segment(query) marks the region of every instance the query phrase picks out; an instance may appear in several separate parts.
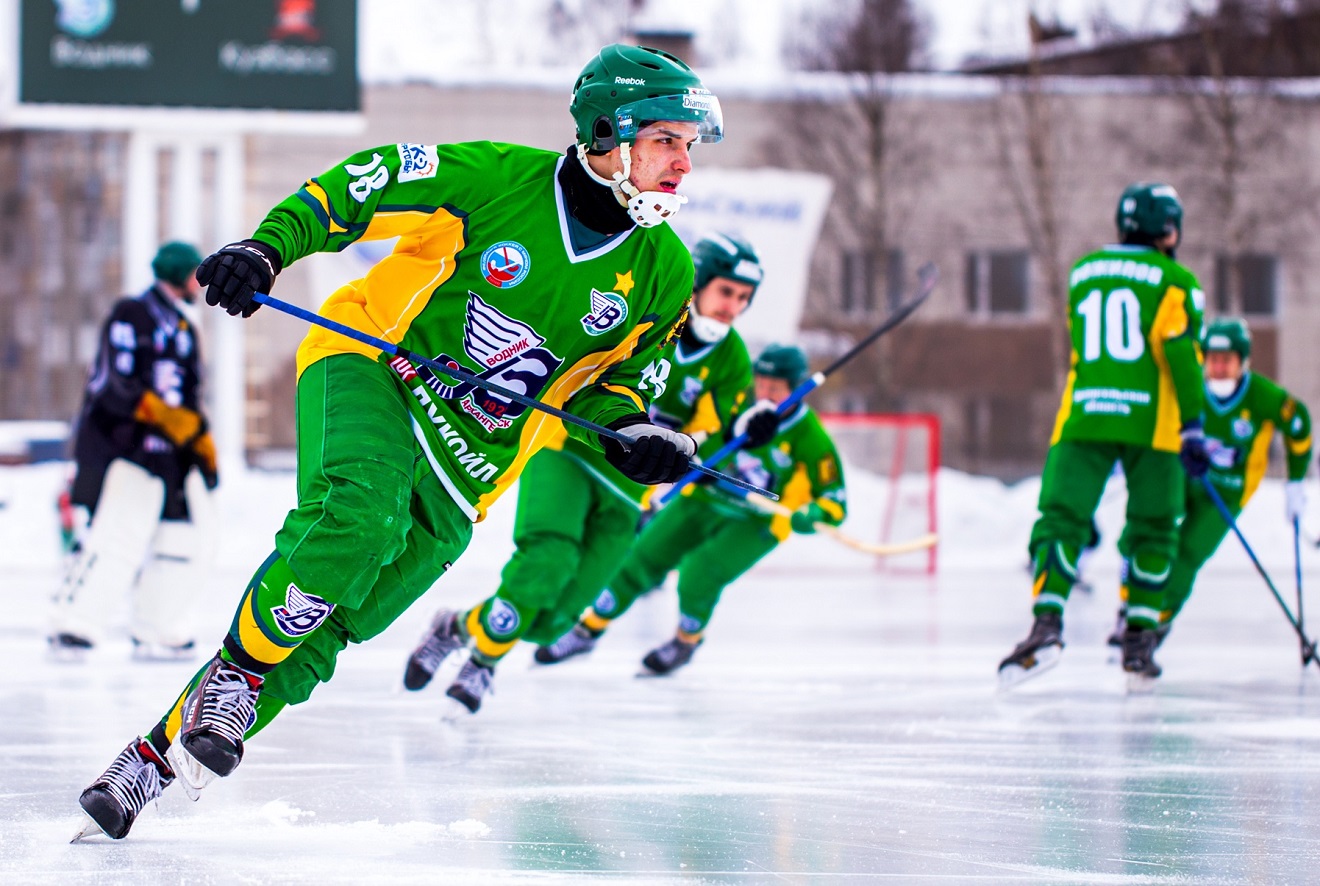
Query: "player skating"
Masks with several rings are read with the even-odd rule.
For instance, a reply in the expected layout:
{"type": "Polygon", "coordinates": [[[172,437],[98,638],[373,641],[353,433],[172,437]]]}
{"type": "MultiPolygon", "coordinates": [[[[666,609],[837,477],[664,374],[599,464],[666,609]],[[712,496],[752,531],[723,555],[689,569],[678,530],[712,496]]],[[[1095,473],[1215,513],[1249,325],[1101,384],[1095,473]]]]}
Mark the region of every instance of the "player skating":
{"type": "MultiPolygon", "coordinates": [[[[1306,501],[1303,479],[1308,469],[1312,451],[1311,424],[1308,408],[1271,379],[1250,370],[1251,338],[1246,322],[1239,318],[1223,318],[1208,324],[1204,338],[1206,402],[1204,434],[1211,464],[1207,475],[1235,520],[1260,484],[1268,465],[1269,449],[1276,429],[1283,436],[1286,452],[1285,518],[1290,524],[1303,517],[1306,501]]],[[[1200,483],[1188,483],[1185,495],[1185,517],[1179,527],[1177,551],[1170,574],[1158,629],[1158,641],[1162,643],[1191,593],[1198,572],[1226,536],[1230,528],[1200,483]]],[[[1120,539],[1120,550],[1127,549],[1127,535],[1120,539]]],[[[1110,645],[1122,638],[1111,636],[1110,645]]]]}
{"type": "Polygon", "coordinates": [[[55,657],[77,660],[100,639],[111,607],[131,594],[130,631],[137,659],[187,659],[193,652],[192,603],[203,587],[213,548],[209,493],[218,483],[215,448],[201,406],[202,370],[197,330],[184,311],[201,291],[193,275],[202,258],[195,247],[179,241],[161,245],[151,263],[156,282],[141,295],[116,302],[102,328],[98,350],[88,377],[74,445],[76,470],[69,501],[90,515],[85,531],[75,541],[67,572],[55,599],[49,643],[55,657]]]}
{"type": "MultiPolygon", "coordinates": [[[[500,587],[493,596],[465,611],[440,610],[405,666],[404,685],[409,691],[424,688],[447,656],[469,646],[472,652],[445,693],[473,713],[491,687],[496,665],[522,639],[546,645],[569,630],[626,556],[651,487],[626,480],[594,449],[570,437],[559,446],[553,444],[533,457],[519,480],[518,509],[514,530],[516,550],[502,571],[500,587]]],[[[749,244],[718,233],[699,240],[691,253],[695,270],[693,298],[683,333],[645,369],[641,385],[652,395],[650,414],[654,423],[687,433],[700,440],[722,429],[752,382],[751,361],[741,337],[730,327],[751,302],[763,275],[759,260],[749,244]]],[[[744,411],[758,445],[770,439],[779,424],[773,408],[764,407],[744,411]]]]}
{"type": "Polygon", "coordinates": [[[1126,520],[1129,601],[1122,643],[1122,668],[1140,680],[1160,675],[1153,654],[1158,641],[1156,631],[1177,546],[1177,520],[1182,510],[1186,472],[1194,477],[1205,474],[1207,458],[1202,422],[1204,391],[1198,349],[1204,298],[1195,276],[1173,258],[1181,237],[1182,205],[1172,186],[1143,183],[1129,186],[1120,197],[1116,218],[1121,243],[1084,256],[1070,273],[1069,320],[1072,349],[1071,366],[1043,472],[1038,518],[1028,546],[1035,565],[1033,623],[1030,633],[999,665],[1000,679],[1006,686],[1054,665],[1062,650],[1062,616],[1101,493],[1116,462],[1122,465],[1128,488],[1126,520]]]}
{"type": "MultiPolygon", "coordinates": [[[[590,446],[602,446],[610,466],[638,483],[672,482],[686,470],[696,447],[691,437],[651,423],[643,375],[678,324],[692,289],[692,264],[686,249],[664,222],[683,202],[676,190],[691,169],[690,146],[723,137],[719,103],[682,61],[657,50],[617,45],[604,48],[581,72],[570,103],[579,142],[564,155],[510,144],[389,145],[361,152],[310,181],[269,213],[251,239],[224,248],[204,261],[198,271],[208,302],[249,317],[284,266],[314,252],[342,249],[357,239],[400,238],[391,255],[329,297],[324,316],[460,367],[633,438],[630,448],[572,426],[569,433],[590,446]]],[[[145,739],[133,740],[79,801],[104,833],[121,839],[145,804],[178,776],[192,794],[240,764],[245,741],[286,705],[305,701],[317,683],[331,678],[340,650],[379,634],[461,555],[478,520],[561,423],[473,385],[450,380],[316,327],[298,353],[298,506],[287,516],[272,553],[249,582],[219,654],[187,685],[145,739]]]]}
{"type": "MultiPolygon", "coordinates": [[[[836,448],[816,414],[801,402],[782,419],[776,434],[767,444],[738,451],[733,466],[744,478],[779,493],[783,507],[795,509],[790,517],[767,515],[739,495],[702,482],[664,508],[641,532],[621,567],[574,628],[550,646],[539,649],[535,658],[546,665],[591,651],[612,621],[622,615],[641,595],[661,581],[671,569],[678,568],[679,625],[673,638],[645,655],[642,664],[651,674],[664,675],[690,662],[724,589],[786,539],[791,532],[814,533],[816,524],[839,525],[847,512],[844,481],[836,448]]],[[[808,375],[806,356],[796,346],[770,345],[753,364],[756,402],[782,403],[808,375]]],[[[718,441],[710,441],[702,452],[718,449],[718,441]]]]}

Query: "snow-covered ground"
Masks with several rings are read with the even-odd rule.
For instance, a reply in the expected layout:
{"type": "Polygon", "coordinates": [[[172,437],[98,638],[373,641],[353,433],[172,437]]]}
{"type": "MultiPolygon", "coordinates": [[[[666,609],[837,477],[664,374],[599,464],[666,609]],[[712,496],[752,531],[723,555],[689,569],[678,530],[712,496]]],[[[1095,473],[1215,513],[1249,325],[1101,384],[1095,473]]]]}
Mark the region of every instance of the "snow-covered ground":
{"type": "MultiPolygon", "coordinates": [[[[1113,619],[1122,488],[1116,481],[1100,512],[1106,547],[1091,565],[1094,593],[1076,595],[1069,611],[1064,660],[1056,670],[1006,696],[995,694],[994,667],[1030,624],[1024,545],[1034,512],[1035,483],[1012,486],[946,471],[940,475],[940,570],[936,576],[877,571],[874,562],[820,538],[795,538],[729,591],[692,666],[670,679],[634,679],[639,657],[673,630],[673,593],[645,598],[586,661],[533,670],[527,649],[516,650],[499,670],[495,695],[475,719],[441,723],[439,688],[412,695],[399,690],[403,661],[435,606],[468,604],[492,591],[510,546],[513,500],[498,505],[451,573],[384,635],[343,655],[336,679],[253,741],[240,771],[193,804],[173,787],[122,842],[66,843],[78,825],[76,795],[130,738],[149,727],[191,672],[191,666],[131,664],[125,638],[113,638],[83,666],[56,665],[43,657],[45,601],[59,570],[54,501],[64,465],[0,469],[0,798],[0,881],[22,883],[484,883],[677,882],[1297,883],[1313,881],[1320,858],[1320,713],[1316,677],[1299,669],[1296,642],[1277,605],[1231,539],[1217,556],[1160,658],[1167,671],[1153,696],[1129,698],[1103,644],[1113,619]]],[[[200,607],[205,646],[219,641],[248,573],[261,561],[294,490],[290,474],[253,472],[226,476],[218,503],[226,521],[219,562],[200,607]]],[[[1242,525],[1291,601],[1291,537],[1282,519],[1281,488],[1268,482],[1242,525]]],[[[852,472],[850,532],[871,538],[879,519],[879,481],[852,472]]],[[[1309,581],[1320,554],[1303,551],[1309,581]]]]}

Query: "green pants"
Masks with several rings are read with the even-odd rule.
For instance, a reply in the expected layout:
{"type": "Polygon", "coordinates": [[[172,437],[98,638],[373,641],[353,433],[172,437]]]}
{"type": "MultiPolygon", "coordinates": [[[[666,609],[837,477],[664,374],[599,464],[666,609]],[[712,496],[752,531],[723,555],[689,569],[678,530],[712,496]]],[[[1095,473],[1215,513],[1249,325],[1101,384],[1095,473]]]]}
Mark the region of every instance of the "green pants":
{"type": "Polygon", "coordinates": [[[1127,480],[1128,494],[1125,534],[1129,540],[1126,565],[1129,591],[1128,622],[1136,627],[1153,628],[1159,620],[1177,546],[1177,523],[1183,508],[1185,476],[1177,455],[1135,445],[1084,441],[1062,441],[1051,446],[1045,464],[1038,507],[1041,514],[1031,533],[1029,551],[1035,563],[1034,614],[1062,610],[1077,576],[1077,557],[1090,536],[1092,518],[1115,463],[1122,465],[1127,480]]]}
{"type": "MultiPolygon", "coordinates": [[[[1229,527],[1199,482],[1188,482],[1184,518],[1179,527],[1177,552],[1166,588],[1162,622],[1169,623],[1174,620],[1191,595],[1196,576],[1229,532],[1229,527]]],[[[1234,493],[1220,490],[1230,512],[1236,520],[1241,510],[1240,506],[1233,504],[1234,493]]],[[[1129,540],[1126,531],[1119,541],[1119,551],[1126,553],[1129,540]]]]}
{"type": "Polygon", "coordinates": [[[633,541],[639,516],[639,508],[610,489],[572,457],[556,450],[543,450],[530,459],[519,480],[518,507],[514,530],[515,552],[501,573],[501,584],[495,595],[470,611],[463,622],[474,641],[474,658],[492,665],[520,639],[546,645],[568,631],[616,569],[633,541]]]}
{"type": "MultiPolygon", "coordinates": [[[[276,552],[259,568],[244,597],[224,646],[227,656],[243,665],[250,658],[268,669],[252,733],[263,727],[284,705],[304,702],[317,684],[333,677],[337,655],[351,643],[360,643],[382,632],[437,580],[466,547],[473,533],[470,521],[438,481],[415,438],[410,413],[387,368],[363,356],[347,354],[324,358],[305,369],[297,385],[298,502],[275,537],[276,552]],[[307,599],[320,603],[315,621],[303,621],[301,633],[295,616],[309,611],[307,599]],[[280,625],[271,616],[272,608],[285,611],[280,625]],[[304,596],[294,599],[293,582],[304,596]]],[[[165,741],[174,740],[187,688],[158,726],[165,741]]]]}
{"type": "Polygon", "coordinates": [[[671,568],[679,569],[678,591],[680,616],[679,630],[690,635],[700,634],[708,623],[724,589],[777,546],[779,540],[770,532],[768,521],[751,517],[735,516],[694,495],[680,498],[663,509],[641,532],[622,565],[593,604],[593,614],[607,621],[622,615],[636,599],[662,581],[671,568]]]}

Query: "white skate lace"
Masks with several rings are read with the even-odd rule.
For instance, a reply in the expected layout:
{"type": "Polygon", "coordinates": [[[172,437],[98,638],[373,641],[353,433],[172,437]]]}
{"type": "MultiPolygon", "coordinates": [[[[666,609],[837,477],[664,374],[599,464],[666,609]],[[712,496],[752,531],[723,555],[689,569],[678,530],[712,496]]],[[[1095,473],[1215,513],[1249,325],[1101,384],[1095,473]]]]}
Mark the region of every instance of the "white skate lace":
{"type": "Polygon", "coordinates": [[[595,638],[580,632],[575,628],[551,644],[549,650],[554,657],[559,658],[590,649],[594,646],[595,638]]]}
{"type": "Polygon", "coordinates": [[[124,750],[113,762],[99,781],[106,791],[126,810],[135,816],[150,802],[160,797],[163,790],[162,778],[156,766],[144,759],[133,746],[124,750]]]}
{"type": "Polygon", "coordinates": [[[447,656],[461,645],[453,635],[452,626],[452,619],[447,617],[429,634],[424,642],[412,655],[412,662],[430,674],[434,673],[447,656]]]}
{"type": "Polygon", "coordinates": [[[676,663],[681,656],[683,644],[678,639],[672,639],[660,647],[655,651],[658,659],[666,666],[670,666],[676,663]]]}
{"type": "Polygon", "coordinates": [[[257,695],[241,673],[224,667],[216,669],[204,686],[200,724],[236,743],[240,742],[254,718],[257,695]]]}
{"type": "Polygon", "coordinates": [[[481,699],[490,690],[494,673],[492,669],[468,660],[463,666],[453,682],[460,686],[473,696],[481,699]]]}

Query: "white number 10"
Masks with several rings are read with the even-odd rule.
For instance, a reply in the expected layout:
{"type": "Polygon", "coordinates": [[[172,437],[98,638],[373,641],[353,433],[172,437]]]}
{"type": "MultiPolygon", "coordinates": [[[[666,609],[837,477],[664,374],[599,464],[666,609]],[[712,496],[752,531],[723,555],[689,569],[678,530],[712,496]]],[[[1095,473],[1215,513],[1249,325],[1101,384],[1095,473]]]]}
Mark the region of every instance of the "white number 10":
{"type": "Polygon", "coordinates": [[[1099,289],[1093,290],[1077,305],[1077,310],[1084,323],[1082,360],[1089,362],[1099,359],[1101,354],[1102,324],[1104,347],[1112,359],[1124,362],[1133,362],[1143,356],[1145,344],[1141,329],[1140,304],[1132,289],[1122,288],[1110,292],[1107,297],[1099,289]],[[1101,315],[1103,299],[1103,325],[1101,315]]]}

